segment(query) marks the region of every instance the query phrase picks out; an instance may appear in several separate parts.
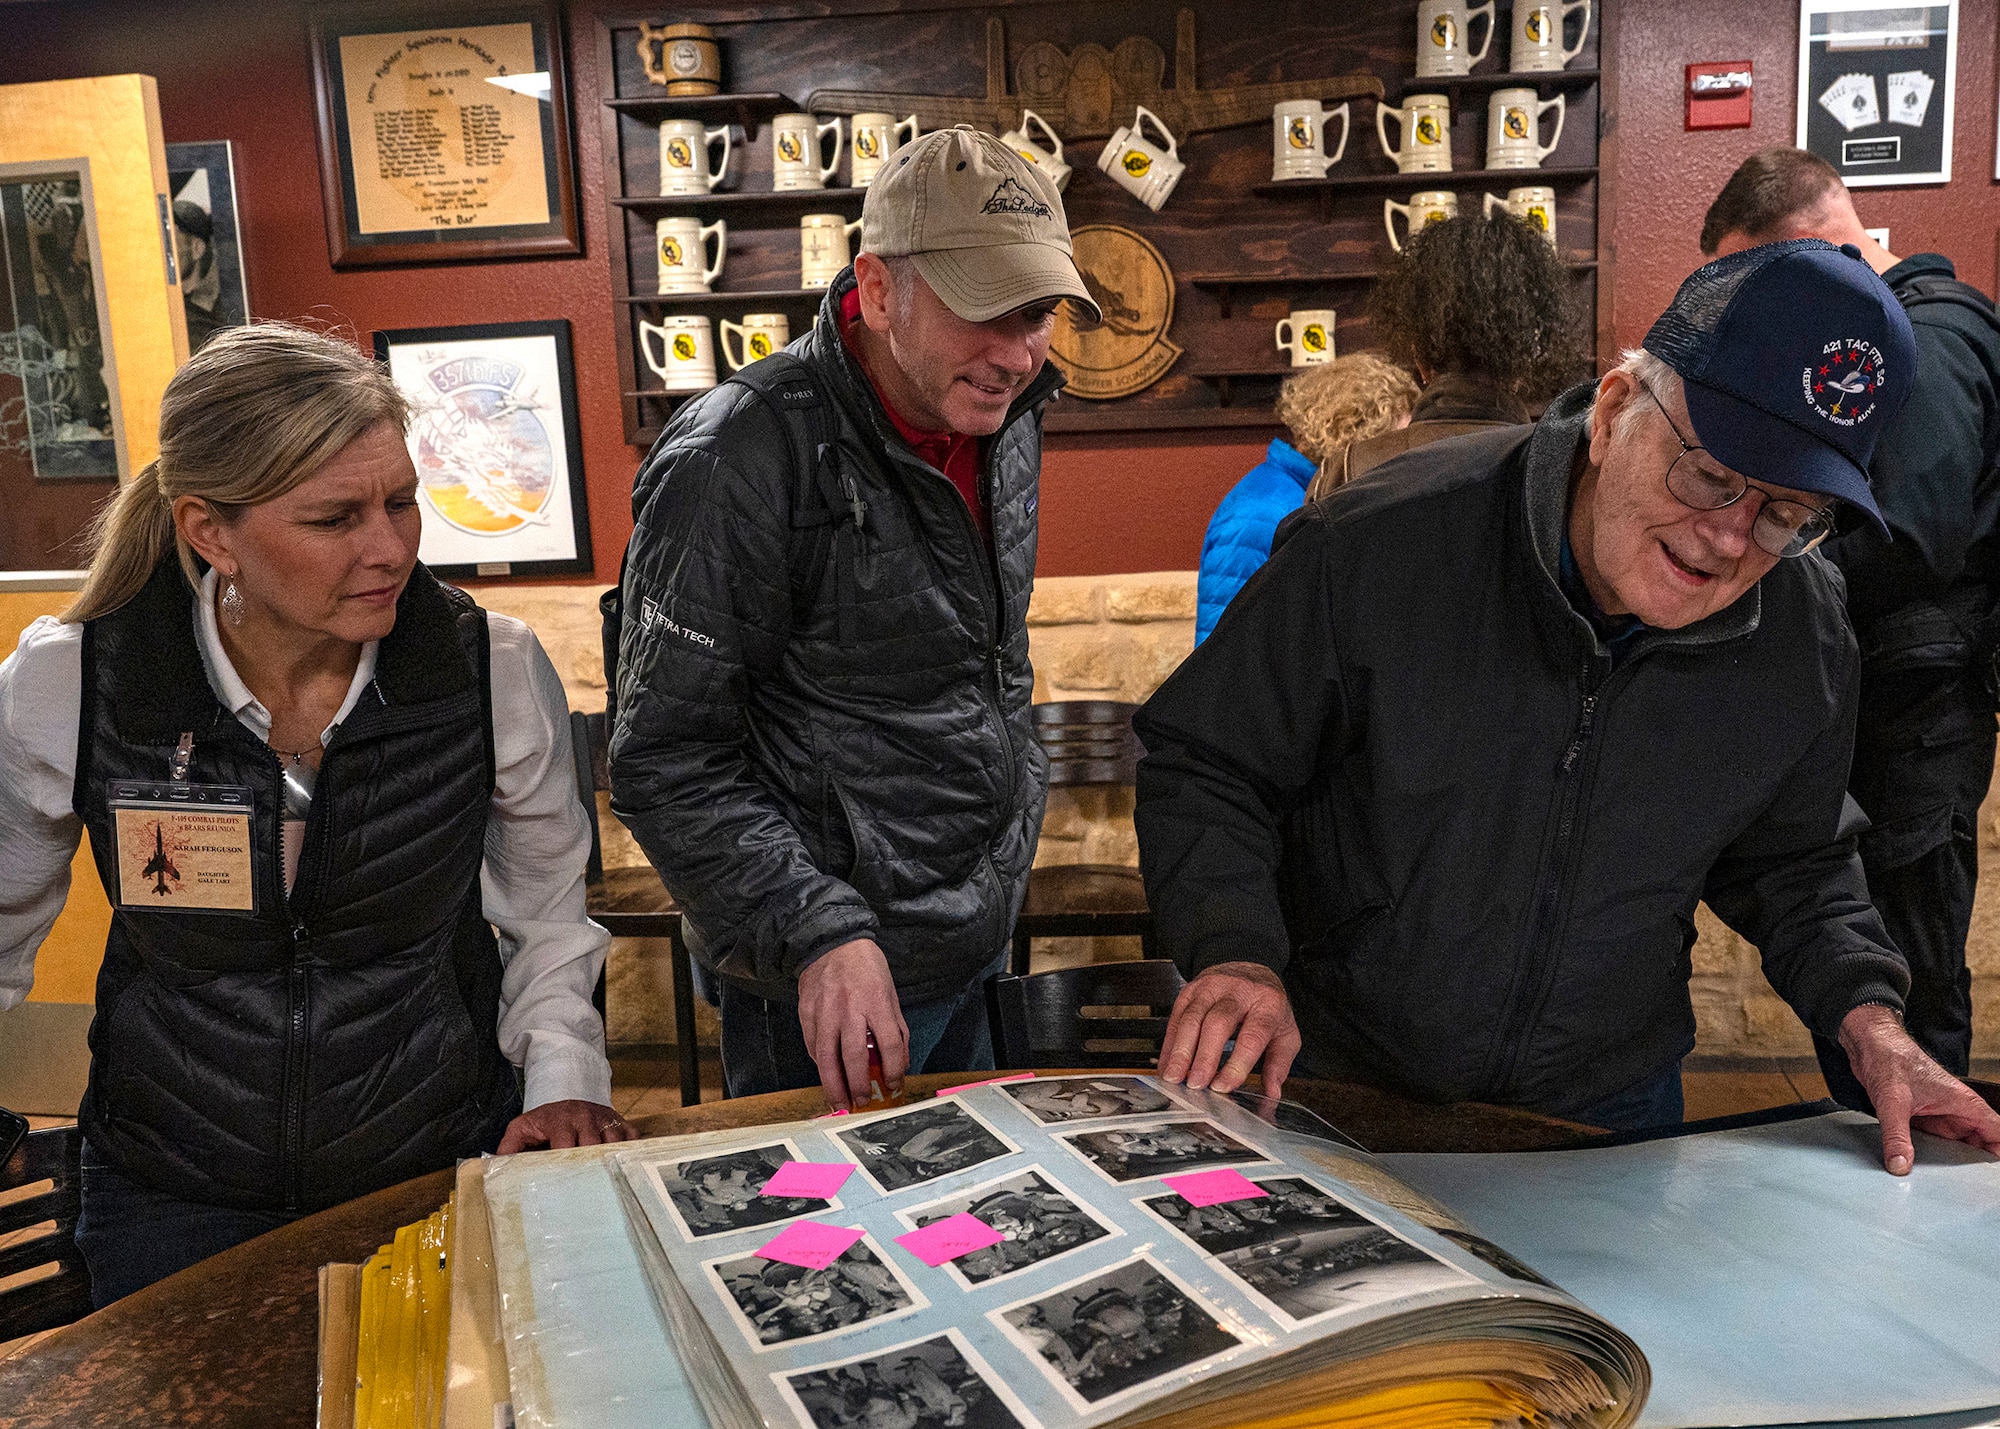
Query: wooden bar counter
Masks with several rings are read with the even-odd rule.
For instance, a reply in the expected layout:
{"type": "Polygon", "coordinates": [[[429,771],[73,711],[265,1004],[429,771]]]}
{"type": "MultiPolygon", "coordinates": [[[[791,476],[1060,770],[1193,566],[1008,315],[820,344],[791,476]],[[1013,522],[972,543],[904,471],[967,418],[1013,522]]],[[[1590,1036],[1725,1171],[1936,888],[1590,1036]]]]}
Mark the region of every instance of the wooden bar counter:
{"type": "MultiPolygon", "coordinates": [[[[364,1261],[400,1226],[425,1218],[452,1190],[452,1173],[441,1171],[313,1215],[212,1258],[59,1331],[0,1363],[0,1429],[124,1429],[128,1426],[198,1426],[202,1429],[311,1429],[316,1405],[317,1268],[324,1263],[364,1261]]],[[[1285,1096],[1306,1106],[1375,1151],[1491,1152],[1573,1146],[1591,1138],[1591,1129],[1525,1112],[1477,1104],[1429,1106],[1356,1085],[1292,1079],[1285,1096]]],[[[715,1130],[805,1118],[825,1109],[816,1088],[694,1106],[634,1121],[646,1137],[715,1130]]],[[[968,1079],[964,1073],[910,1078],[908,1089],[914,1098],[968,1079]]]]}

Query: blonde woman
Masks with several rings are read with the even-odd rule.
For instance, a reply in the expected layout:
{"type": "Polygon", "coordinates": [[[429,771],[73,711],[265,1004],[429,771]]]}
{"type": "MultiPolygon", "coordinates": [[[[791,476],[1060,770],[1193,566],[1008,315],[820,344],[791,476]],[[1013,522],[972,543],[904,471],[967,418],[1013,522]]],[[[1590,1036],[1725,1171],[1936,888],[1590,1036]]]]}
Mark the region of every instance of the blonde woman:
{"type": "Polygon", "coordinates": [[[96,992],[78,1240],[100,1305],[292,1218],[486,1151],[626,1139],[630,1132],[610,1107],[602,1025],[589,1000],[608,939],[583,913],[588,830],[571,771],[564,690],[531,631],[437,582],[418,562],[417,477],[405,445],[406,406],[382,367],[338,340],[286,325],[261,324],[220,333],[172,378],[161,405],[160,457],[124,485],[95,528],[90,575],[70,610],[31,625],[0,669],[0,1009],[26,996],[35,953],[66,899],[70,862],[84,830],[114,912],[96,992]]]}
{"type": "Polygon", "coordinates": [[[1362,351],[1307,369],[1283,383],[1276,411],[1291,433],[1292,443],[1274,438],[1264,461],[1250,471],[1223,499],[1208,525],[1200,561],[1196,644],[1205,639],[1234,595],[1269,556],[1275,530],[1282,519],[1303,504],[1316,472],[1339,471],[1347,445],[1407,423],[1419,389],[1407,372],[1377,354],[1362,351]]]}

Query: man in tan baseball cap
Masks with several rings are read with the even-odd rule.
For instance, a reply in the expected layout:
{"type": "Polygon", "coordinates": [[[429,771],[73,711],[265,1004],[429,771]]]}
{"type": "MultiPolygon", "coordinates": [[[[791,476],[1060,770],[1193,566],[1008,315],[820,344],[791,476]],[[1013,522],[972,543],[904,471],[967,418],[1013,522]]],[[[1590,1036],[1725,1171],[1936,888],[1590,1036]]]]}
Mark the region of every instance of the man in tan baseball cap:
{"type": "Polygon", "coordinates": [[[638,475],[624,583],[612,775],[614,803],[685,912],[686,942],[721,1008],[724,1075],[733,1096],[820,1084],[836,1108],[865,1104],[873,1082],[894,1092],[907,1072],[978,1071],[993,1066],[982,982],[1001,970],[1043,818],[1047,761],[1033,734],[1026,612],[1035,569],[1042,409],[1063,381],[1047,355],[1062,301],[1100,316],[1074,264],[1061,199],[1045,174],[993,136],[962,127],[926,135],[892,154],[865,197],[861,252],[831,285],[810,333],[680,407],[638,475]]]}

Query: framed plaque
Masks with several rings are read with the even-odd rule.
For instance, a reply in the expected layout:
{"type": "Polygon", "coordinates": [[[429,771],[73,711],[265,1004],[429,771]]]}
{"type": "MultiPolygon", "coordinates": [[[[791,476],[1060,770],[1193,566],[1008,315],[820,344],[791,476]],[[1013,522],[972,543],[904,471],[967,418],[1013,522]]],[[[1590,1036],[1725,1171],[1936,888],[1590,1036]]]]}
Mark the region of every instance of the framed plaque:
{"type": "Polygon", "coordinates": [[[572,362],[570,325],[566,320],[378,331],[373,346],[412,408],[407,444],[419,478],[422,531],[419,556],[435,573],[452,578],[589,574],[593,567],[572,362]]]}
{"type": "Polygon", "coordinates": [[[1912,5],[1884,5],[1881,0],[1801,0],[1796,143],[1831,162],[1849,188],[1949,182],[1954,124],[1958,0],[1912,5]]]}
{"type": "Polygon", "coordinates": [[[581,251],[576,213],[568,98],[558,9],[552,0],[543,3],[337,9],[314,12],[311,27],[319,154],[331,263],[335,269],[577,254],[581,251]]]}

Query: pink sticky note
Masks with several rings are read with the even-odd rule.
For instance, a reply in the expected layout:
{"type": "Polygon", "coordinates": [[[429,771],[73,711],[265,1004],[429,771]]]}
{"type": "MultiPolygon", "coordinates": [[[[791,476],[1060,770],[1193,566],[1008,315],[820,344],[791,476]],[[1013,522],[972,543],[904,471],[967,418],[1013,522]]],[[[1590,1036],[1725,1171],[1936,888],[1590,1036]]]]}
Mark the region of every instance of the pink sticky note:
{"type": "Polygon", "coordinates": [[[1030,1071],[1011,1074],[999,1077],[955,1085],[937,1090],[935,1095],[940,1097],[979,1087],[1015,1082],[1033,1079],[1036,1074],[1030,1071]]]}
{"type": "Polygon", "coordinates": [[[1225,1168],[1163,1178],[1163,1183],[1194,1207],[1202,1207],[1240,1200],[1266,1197],[1269,1193],[1234,1169],[1225,1168]]]}
{"type": "Polygon", "coordinates": [[[861,1229],[833,1226],[805,1219],[792,1224],[753,1253],[759,1257],[816,1270],[826,1268],[863,1236],[861,1229]]]}
{"type": "Polygon", "coordinates": [[[962,1212],[895,1238],[895,1242],[928,1266],[935,1267],[1005,1240],[1002,1234],[970,1214],[962,1212]]]}
{"type": "Polygon", "coordinates": [[[812,1163],[787,1160],[762,1188],[761,1195],[771,1197],[802,1197],[826,1199],[835,1196],[854,1170],[853,1165],[845,1163],[812,1163]]]}

